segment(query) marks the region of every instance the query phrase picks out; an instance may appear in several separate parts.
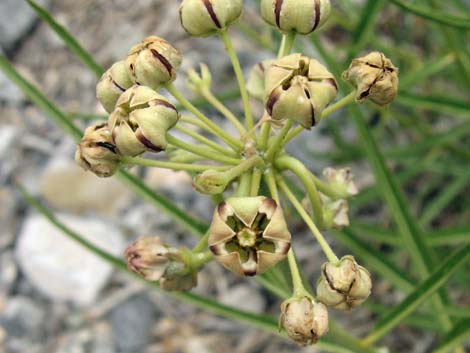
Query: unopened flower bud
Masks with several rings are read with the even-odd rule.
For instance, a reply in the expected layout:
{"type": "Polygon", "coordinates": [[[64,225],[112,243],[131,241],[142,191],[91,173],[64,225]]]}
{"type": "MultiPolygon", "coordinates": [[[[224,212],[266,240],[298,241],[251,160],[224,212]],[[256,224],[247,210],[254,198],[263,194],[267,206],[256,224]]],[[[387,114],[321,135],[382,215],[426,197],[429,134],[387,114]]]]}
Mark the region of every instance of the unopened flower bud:
{"type": "Polygon", "coordinates": [[[377,52],[373,52],[363,57],[359,58],[353,60],[348,70],[343,73],[343,79],[353,85],[357,89],[356,101],[361,103],[368,99],[381,106],[391,103],[396,97],[398,89],[398,74],[399,70],[392,63],[383,53],[377,52]]]}
{"type": "Polygon", "coordinates": [[[293,31],[306,35],[321,27],[325,23],[329,16],[331,11],[331,7],[330,0],[261,0],[261,11],[263,19],[272,26],[275,26],[285,33],[293,31]]]}
{"type": "Polygon", "coordinates": [[[110,113],[114,110],[116,103],[120,95],[127,89],[133,85],[133,83],[129,77],[126,68],[125,61],[120,61],[115,64],[103,74],[96,87],[96,92],[97,98],[107,112],[110,113]]]}
{"type": "Polygon", "coordinates": [[[162,242],[159,237],[142,237],[130,245],[125,251],[125,255],[129,270],[138,274],[149,281],[159,282],[162,289],[169,291],[188,291],[197,285],[197,273],[199,269],[193,269],[189,266],[185,257],[185,252],[189,250],[183,250],[172,247],[162,242]]]}
{"type": "Polygon", "coordinates": [[[328,331],[329,327],[328,318],[328,312],[326,306],[307,297],[301,298],[292,298],[283,302],[281,306],[281,314],[279,322],[280,328],[284,328],[291,339],[301,346],[311,345],[316,343],[320,337],[324,336],[328,331]]]}
{"type": "Polygon", "coordinates": [[[338,264],[326,263],[322,265],[322,274],[317,284],[317,299],[326,305],[331,306],[340,310],[349,310],[363,303],[370,296],[372,284],[369,272],[363,267],[357,264],[353,256],[344,256],[338,264]]]}
{"type": "Polygon", "coordinates": [[[128,73],[130,77],[135,84],[144,85],[156,89],[163,85],[171,82],[176,79],[176,72],[180,66],[182,61],[182,54],[168,42],[160,37],[155,36],[151,36],[146,38],[140,43],[133,47],[130,51],[125,62],[128,73]]]}
{"type": "Polygon", "coordinates": [[[349,205],[347,200],[341,199],[334,200],[325,195],[320,192],[320,198],[322,206],[324,220],[326,229],[330,229],[332,228],[337,229],[341,229],[350,225],[349,218],[349,205]]]}
{"type": "Polygon", "coordinates": [[[214,34],[218,31],[226,28],[241,16],[243,8],[243,0],[183,0],[179,10],[181,23],[186,32],[193,36],[204,37],[214,34]]]}
{"type": "Polygon", "coordinates": [[[133,86],[120,96],[115,109],[109,117],[108,122],[109,126],[112,131],[113,138],[120,152],[126,156],[136,156],[146,151],[159,152],[166,149],[167,145],[166,136],[167,131],[176,125],[179,119],[179,115],[175,107],[164,97],[160,95],[150,88],[145,86],[133,86]]]}
{"type": "Polygon", "coordinates": [[[333,101],[337,94],[337,84],[332,74],[321,64],[317,60],[309,58],[300,54],[292,54],[276,61],[267,69],[265,78],[266,100],[265,99],[266,109],[273,120],[282,120],[291,119],[297,122],[306,129],[309,129],[320,121],[323,111],[329,103],[333,101]]]}
{"type": "Polygon", "coordinates": [[[200,73],[196,72],[196,70],[192,69],[188,70],[188,85],[190,89],[199,94],[203,89],[210,89],[212,82],[212,76],[208,67],[204,64],[200,64],[200,73]]]}
{"type": "Polygon", "coordinates": [[[78,145],[75,155],[75,162],[85,170],[90,170],[98,176],[101,177],[110,177],[119,169],[120,163],[120,154],[112,139],[111,133],[108,128],[107,124],[96,124],[87,128],[81,141],[78,145]]]}
{"type": "Polygon", "coordinates": [[[209,233],[209,246],[217,261],[231,271],[240,275],[251,276],[263,273],[269,268],[285,258],[290,248],[291,235],[288,230],[281,207],[272,199],[260,196],[258,197],[238,197],[230,198],[219,204],[215,211],[209,233]]]}
{"type": "Polygon", "coordinates": [[[227,187],[230,180],[223,172],[212,170],[208,170],[196,176],[193,181],[193,186],[195,190],[203,194],[210,195],[215,195],[223,193],[227,187]]]}
{"type": "Polygon", "coordinates": [[[266,60],[259,63],[254,66],[249,75],[246,86],[248,93],[254,98],[262,102],[265,100],[265,76],[266,70],[275,60],[266,60]]]}
{"type": "Polygon", "coordinates": [[[341,192],[345,193],[349,196],[354,196],[358,194],[358,189],[354,181],[354,176],[349,168],[337,169],[331,168],[327,168],[323,170],[323,174],[327,182],[333,187],[340,189],[341,192]]]}

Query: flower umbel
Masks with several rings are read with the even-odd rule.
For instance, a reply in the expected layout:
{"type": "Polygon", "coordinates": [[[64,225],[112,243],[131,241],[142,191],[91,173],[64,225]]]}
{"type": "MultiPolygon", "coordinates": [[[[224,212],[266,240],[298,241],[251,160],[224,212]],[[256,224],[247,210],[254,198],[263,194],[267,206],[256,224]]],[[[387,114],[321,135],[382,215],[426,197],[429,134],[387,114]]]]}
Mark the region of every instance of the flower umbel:
{"type": "Polygon", "coordinates": [[[281,209],[273,199],[262,197],[242,197],[238,198],[230,198],[218,205],[215,211],[209,233],[209,246],[218,261],[228,269],[240,275],[252,276],[263,273],[269,268],[285,258],[290,248],[290,242],[291,236],[289,232],[281,209]]]}
{"type": "Polygon", "coordinates": [[[316,343],[320,337],[324,336],[328,331],[329,327],[328,318],[328,312],[325,305],[308,297],[303,297],[301,298],[291,298],[283,302],[281,306],[281,313],[279,321],[279,325],[280,329],[284,328],[291,339],[301,346],[311,345],[316,343]]]}

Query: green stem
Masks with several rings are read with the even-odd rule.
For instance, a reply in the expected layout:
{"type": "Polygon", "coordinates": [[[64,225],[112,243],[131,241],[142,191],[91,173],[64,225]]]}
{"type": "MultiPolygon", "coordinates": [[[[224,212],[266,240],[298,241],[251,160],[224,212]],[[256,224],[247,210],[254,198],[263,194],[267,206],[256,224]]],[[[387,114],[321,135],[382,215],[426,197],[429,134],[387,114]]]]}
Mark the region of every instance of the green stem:
{"type": "Polygon", "coordinates": [[[245,174],[241,175],[238,187],[236,191],[236,196],[239,197],[245,197],[249,195],[251,190],[252,180],[251,174],[247,173],[243,173],[245,174]]]}
{"type": "Polygon", "coordinates": [[[278,54],[278,58],[281,58],[290,54],[292,50],[294,42],[296,37],[296,31],[292,31],[287,34],[283,34],[283,35],[280,48],[278,54]]]}
{"type": "MultiPolygon", "coordinates": [[[[338,110],[341,109],[355,101],[356,91],[352,91],[352,92],[335,103],[328,107],[324,110],[321,116],[320,121],[324,119],[338,110]]],[[[289,142],[304,130],[303,126],[298,126],[289,133],[286,138],[284,143],[286,144],[289,142]]]]}
{"type": "Polygon", "coordinates": [[[351,197],[351,194],[347,191],[347,187],[343,185],[336,185],[327,183],[321,180],[315,175],[312,172],[311,175],[312,179],[318,190],[327,196],[334,200],[343,199],[347,199],[351,197]]]}
{"type": "Polygon", "coordinates": [[[310,229],[317,240],[326,256],[331,263],[335,264],[339,263],[339,260],[323,236],[305,210],[282,178],[279,178],[277,181],[278,185],[290,201],[301,217],[310,229]]]}
{"type": "Polygon", "coordinates": [[[241,136],[244,136],[247,132],[245,128],[234,114],[219,100],[215,96],[208,88],[202,88],[200,93],[206,100],[232,123],[237,129],[241,136]]]}
{"type": "Polygon", "coordinates": [[[198,109],[181,94],[172,83],[165,86],[169,93],[183,105],[186,109],[192,113],[207,126],[219,137],[232,147],[235,151],[239,151],[243,148],[243,144],[225,131],[207,117],[198,109]]]}
{"type": "Polygon", "coordinates": [[[293,125],[293,120],[289,119],[276,137],[273,143],[269,148],[266,154],[266,159],[267,161],[271,161],[275,158],[277,153],[281,150],[282,150],[284,144],[283,142],[288,133],[293,125]]]}
{"type": "Polygon", "coordinates": [[[209,139],[190,129],[184,127],[178,124],[175,128],[180,131],[189,136],[202,143],[226,156],[236,158],[238,157],[238,153],[228,150],[221,146],[217,143],[209,139]]]}
{"type": "Polygon", "coordinates": [[[178,163],[154,160],[136,157],[121,157],[121,163],[127,165],[134,165],[149,167],[153,167],[165,169],[169,169],[177,171],[191,171],[200,172],[210,170],[226,171],[231,168],[228,166],[201,165],[192,164],[178,163]]]}
{"type": "Polygon", "coordinates": [[[248,91],[247,91],[242,69],[236,53],[229,35],[226,29],[222,29],[224,30],[219,31],[219,35],[223,42],[226,48],[228,54],[232,63],[235,74],[239,85],[245,113],[246,125],[248,130],[252,131],[254,127],[254,122],[251,110],[249,99],[248,91]]]}
{"type": "Polygon", "coordinates": [[[206,250],[208,246],[209,232],[207,232],[200,240],[197,244],[192,250],[192,252],[197,253],[202,252],[206,250]]]}
{"type": "Polygon", "coordinates": [[[260,156],[256,155],[239,163],[239,165],[230,169],[223,173],[230,179],[231,180],[232,180],[253,168],[261,165],[264,164],[264,161],[260,156]]]}
{"type": "Polygon", "coordinates": [[[282,156],[275,161],[275,166],[281,170],[287,169],[293,172],[301,181],[307,193],[310,202],[312,206],[313,216],[314,221],[318,225],[320,229],[324,229],[324,221],[323,210],[319,194],[315,184],[312,178],[312,173],[305,166],[302,162],[292,157],[288,156],[282,156]]]}
{"type": "Polygon", "coordinates": [[[253,172],[252,176],[251,185],[250,196],[258,196],[260,187],[260,185],[263,173],[262,172],[260,169],[255,169],[253,172]]]}
{"type": "Polygon", "coordinates": [[[271,126],[269,122],[264,122],[262,125],[259,137],[258,142],[259,149],[263,151],[267,150],[269,137],[270,137],[271,130],[271,126]]]}
{"type": "Polygon", "coordinates": [[[214,258],[213,254],[209,251],[205,251],[205,252],[194,253],[192,254],[191,263],[191,267],[195,269],[199,269],[201,268],[207,263],[213,260],[214,258]]]}
{"type": "Polygon", "coordinates": [[[240,159],[238,159],[221,155],[210,149],[205,148],[202,146],[192,145],[180,140],[173,136],[168,133],[166,136],[168,143],[174,146],[195,154],[199,155],[208,159],[232,165],[236,165],[240,163],[240,159]]]}

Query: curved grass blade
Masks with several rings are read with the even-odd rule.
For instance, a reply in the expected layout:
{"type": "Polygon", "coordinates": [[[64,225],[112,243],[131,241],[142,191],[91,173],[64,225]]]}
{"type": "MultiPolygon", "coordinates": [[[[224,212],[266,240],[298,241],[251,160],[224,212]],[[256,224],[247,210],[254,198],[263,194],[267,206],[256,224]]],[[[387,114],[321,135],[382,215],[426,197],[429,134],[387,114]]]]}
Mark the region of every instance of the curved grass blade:
{"type": "Polygon", "coordinates": [[[447,97],[431,96],[421,96],[408,92],[400,92],[397,98],[396,102],[404,106],[415,108],[427,109],[435,111],[459,116],[466,120],[470,119],[469,113],[470,109],[470,103],[463,101],[447,97]]]}
{"type": "Polygon", "coordinates": [[[466,245],[456,252],[436,271],[421,284],[396,307],[387,314],[377,323],[375,327],[362,342],[365,346],[369,346],[379,340],[391,331],[403,321],[407,317],[411,314],[434,293],[448,281],[448,280],[468,258],[470,254],[470,245],[466,245]]]}
{"type": "MultiPolygon", "coordinates": [[[[203,296],[188,292],[165,292],[166,294],[222,317],[247,323],[257,328],[276,335],[285,336],[279,333],[277,320],[270,316],[266,315],[261,315],[238,309],[234,307],[222,304],[212,299],[203,296]]],[[[86,240],[80,235],[62,223],[55,217],[53,213],[34,198],[21,185],[17,185],[20,191],[27,202],[67,236],[110,264],[115,268],[131,275],[141,280],[143,279],[128,271],[125,263],[120,259],[113,256],[102,250],[86,240]]],[[[376,353],[374,348],[364,349],[359,345],[358,340],[344,334],[338,327],[333,326],[329,335],[324,339],[317,343],[317,347],[327,352],[336,353],[376,353]]],[[[154,282],[144,282],[158,288],[158,284],[154,282]]]]}
{"type": "Polygon", "coordinates": [[[438,11],[434,9],[429,9],[400,0],[390,0],[391,2],[405,10],[415,15],[426,19],[435,22],[451,27],[462,29],[470,29],[470,17],[460,17],[448,14],[442,11],[438,11]]]}
{"type": "Polygon", "coordinates": [[[459,322],[455,325],[455,328],[446,335],[434,351],[434,353],[447,353],[461,345],[462,345],[466,342],[470,342],[470,319],[466,319],[468,320],[463,320],[459,322]]]}
{"type": "Polygon", "coordinates": [[[32,0],[26,0],[30,5],[36,12],[53,30],[63,41],[69,48],[86,66],[91,69],[98,78],[103,74],[104,70],[101,65],[96,62],[91,54],[83,48],[73,36],[69,33],[67,29],[60,24],[50,15],[48,11],[32,0]]]}

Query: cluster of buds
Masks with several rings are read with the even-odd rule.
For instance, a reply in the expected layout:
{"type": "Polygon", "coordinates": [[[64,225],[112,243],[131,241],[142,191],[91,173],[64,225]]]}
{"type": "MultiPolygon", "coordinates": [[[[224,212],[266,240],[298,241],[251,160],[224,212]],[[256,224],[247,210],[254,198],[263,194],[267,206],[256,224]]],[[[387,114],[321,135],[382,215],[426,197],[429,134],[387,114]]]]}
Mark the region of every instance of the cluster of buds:
{"type": "Polygon", "coordinates": [[[321,234],[322,229],[342,228],[349,225],[348,199],[359,193],[349,169],[325,169],[324,180],[319,180],[298,161],[288,156],[284,149],[286,143],[304,129],[310,130],[332,112],[355,100],[360,103],[369,100],[381,106],[389,104],[398,93],[398,70],[384,54],[375,52],[353,60],[343,79],[353,85],[355,93],[332,105],[338,94],[338,84],[335,77],[322,63],[301,53],[291,54],[292,41],[296,34],[307,35],[323,26],[331,13],[330,0],[260,0],[262,18],[283,33],[283,43],[278,58],[264,61],[254,67],[245,86],[243,74],[228,36],[227,28],[240,18],[243,10],[243,0],[182,0],[179,11],[181,23],[188,34],[198,37],[220,35],[233,62],[246,112],[246,125],[242,124],[233,113],[211,94],[212,77],[207,65],[201,64],[199,73],[192,69],[188,71],[188,87],[211,104],[241,132],[239,140],[221,128],[184,98],[172,84],[182,63],[182,54],[164,39],[152,35],[131,48],[126,58],[112,65],[103,75],[96,87],[97,98],[109,116],[106,122],[88,127],[75,155],[76,163],[101,177],[110,177],[127,163],[148,166],[157,166],[178,170],[197,171],[192,183],[196,191],[224,200],[216,206],[208,232],[196,249],[177,248],[164,243],[157,237],[143,237],[131,244],[125,253],[129,270],[169,291],[188,291],[197,285],[198,273],[206,263],[214,259],[230,271],[240,276],[254,276],[262,274],[287,258],[291,269],[294,295],[282,303],[279,324],[293,341],[303,346],[313,344],[328,332],[328,306],[340,310],[352,309],[366,300],[371,292],[370,273],[349,255],[338,260],[321,234]],[[305,288],[291,246],[291,237],[280,202],[280,191],[288,198],[316,236],[329,261],[322,266],[315,299],[305,288]],[[304,209],[281,175],[286,168],[298,176],[308,192],[308,203],[304,209]],[[225,143],[224,147],[195,131],[178,124],[178,129],[200,143],[195,145],[180,141],[167,133],[180,122],[200,127],[225,143]],[[262,102],[265,112],[258,125],[253,121],[248,94],[262,102]],[[159,91],[164,88],[199,120],[188,117],[181,118],[175,106],[159,91]],[[169,161],[145,160],[137,157],[146,152],[158,153],[166,150],[169,161]],[[263,195],[263,179],[273,198],[263,195]],[[200,159],[224,164],[193,164],[200,159]],[[271,126],[283,128],[277,136],[272,135],[271,126]],[[233,184],[237,189],[235,195],[227,195],[233,184]],[[315,214],[310,218],[305,209],[315,214]],[[297,124],[292,135],[290,129],[297,124]],[[319,231],[315,223],[321,223],[319,231]]]}

